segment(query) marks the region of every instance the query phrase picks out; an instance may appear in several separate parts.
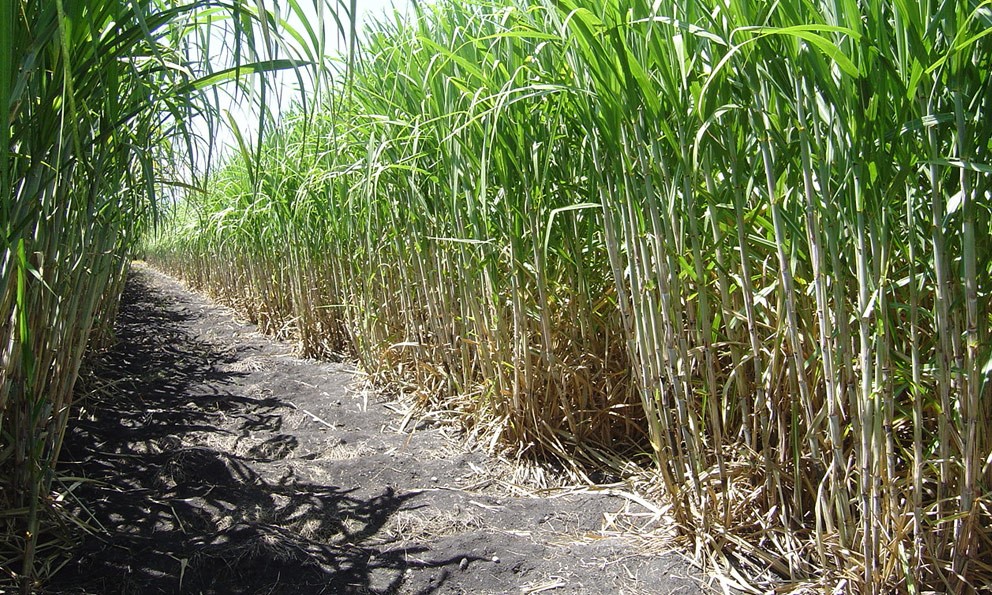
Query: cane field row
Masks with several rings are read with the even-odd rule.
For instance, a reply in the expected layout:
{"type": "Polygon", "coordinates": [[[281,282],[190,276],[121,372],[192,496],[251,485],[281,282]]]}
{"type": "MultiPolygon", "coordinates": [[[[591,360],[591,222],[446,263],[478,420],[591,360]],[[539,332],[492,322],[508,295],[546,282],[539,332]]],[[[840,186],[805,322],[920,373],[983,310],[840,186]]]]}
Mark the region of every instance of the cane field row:
{"type": "Polygon", "coordinates": [[[731,574],[731,558],[745,572],[833,589],[842,581],[862,592],[963,590],[992,578],[992,401],[989,388],[992,141],[992,6],[989,2],[819,1],[812,2],[561,0],[538,2],[445,1],[419,9],[415,19],[384,18],[366,28],[351,76],[330,85],[317,113],[291,116],[263,143],[260,163],[234,156],[147,247],[151,262],[236,305],[268,331],[293,337],[307,355],[351,352],[374,377],[460,418],[473,439],[524,454],[555,458],[575,468],[650,466],[680,528],[701,558],[731,574]]]}
{"type": "MultiPolygon", "coordinates": [[[[12,118],[8,134],[24,134],[13,119],[71,113],[32,138],[12,138],[4,178],[3,342],[0,463],[13,470],[8,531],[31,546],[31,511],[44,501],[73,386],[84,350],[107,334],[128,261],[138,239],[144,259],[241,310],[265,331],[291,339],[310,357],[353,357],[380,384],[461,421],[469,439],[492,449],[562,463],[579,477],[603,470],[644,481],[664,501],[687,549],[700,563],[742,585],[864,593],[974,592],[992,583],[992,110],[992,3],[988,0],[685,0],[441,0],[373,21],[360,32],[358,46],[264,137],[235,134],[240,149],[165,200],[149,200],[152,173],[183,145],[171,129],[195,111],[189,90],[224,73],[189,80],[160,65],[189,63],[191,51],[172,59],[110,60],[95,48],[90,59],[128,72],[94,74],[83,108],[79,89],[31,102],[17,85],[0,88],[12,118]],[[144,86],[158,77],[178,87],[169,94],[144,86]],[[157,113],[141,106],[172,96],[157,113]]],[[[55,59],[30,85],[41,94],[69,65],[55,59]]],[[[154,45],[144,56],[184,48],[177,42],[154,45]]],[[[59,48],[74,42],[63,26],[59,48]]]]}
{"type": "Polygon", "coordinates": [[[311,26],[297,31],[281,25],[287,18],[337,9],[343,29],[356,2],[313,1],[309,13],[298,0],[286,1],[282,7],[255,0],[3,0],[0,4],[0,138],[0,378],[0,592],[34,593],[45,579],[69,561],[82,530],[95,531],[73,491],[84,478],[68,478],[56,466],[70,420],[77,381],[89,355],[113,342],[113,324],[130,261],[139,240],[163,215],[177,188],[194,188],[189,175],[210,156],[196,135],[217,125],[223,115],[218,111],[220,92],[256,97],[257,76],[292,67],[314,73],[327,38],[311,26]]]}

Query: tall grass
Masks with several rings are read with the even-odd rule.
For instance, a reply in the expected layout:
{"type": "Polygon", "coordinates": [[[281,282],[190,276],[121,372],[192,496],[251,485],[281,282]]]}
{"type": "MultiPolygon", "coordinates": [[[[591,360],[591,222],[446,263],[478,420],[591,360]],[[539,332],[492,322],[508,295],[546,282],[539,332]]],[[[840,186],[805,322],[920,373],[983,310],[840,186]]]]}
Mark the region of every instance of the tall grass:
{"type": "Polygon", "coordinates": [[[562,460],[576,467],[651,465],[699,559],[731,576],[861,592],[970,591],[992,580],[992,441],[989,385],[990,259],[992,2],[823,1],[762,3],[698,0],[668,5],[635,0],[550,1],[534,3],[441,2],[410,21],[386,18],[368,28],[349,83],[331,87],[313,124],[299,115],[267,140],[256,174],[237,157],[219,172],[210,192],[192,197],[148,248],[152,261],[239,305],[268,330],[295,337],[308,355],[352,351],[371,373],[432,405],[457,412],[478,441],[562,460]]]}
{"type": "Polygon", "coordinates": [[[0,565],[4,578],[18,581],[24,593],[57,567],[62,539],[54,529],[65,520],[57,513],[66,490],[58,482],[55,466],[66,430],[75,382],[85,354],[109,342],[117,305],[135,243],[154,220],[165,191],[190,182],[181,177],[197,145],[193,123],[199,116],[215,122],[207,91],[223,81],[239,81],[251,88],[240,73],[269,71],[288,66],[286,49],[277,54],[276,15],[259,2],[193,3],[152,0],[86,2],[6,0],[0,6],[0,109],[6,123],[0,129],[0,320],[0,565]],[[237,71],[214,68],[209,40],[225,44],[237,71]],[[211,33],[226,25],[227,35],[211,33]]]}

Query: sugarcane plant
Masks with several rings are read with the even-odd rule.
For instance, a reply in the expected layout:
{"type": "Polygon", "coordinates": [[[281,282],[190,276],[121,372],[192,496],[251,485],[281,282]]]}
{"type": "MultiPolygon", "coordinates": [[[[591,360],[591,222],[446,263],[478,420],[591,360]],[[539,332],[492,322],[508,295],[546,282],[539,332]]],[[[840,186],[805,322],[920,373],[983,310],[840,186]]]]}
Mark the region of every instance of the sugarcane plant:
{"type": "Polygon", "coordinates": [[[992,263],[992,1],[819,0],[806,2],[573,0],[531,2],[447,0],[370,22],[354,55],[352,77],[328,83],[316,114],[298,110],[268,137],[260,168],[234,156],[218,171],[211,192],[195,195],[147,245],[149,260],[244,310],[265,329],[293,338],[308,355],[354,354],[374,379],[462,419],[470,439],[525,455],[557,458],[580,476],[597,467],[630,472],[651,468],[653,488],[670,500],[672,517],[701,563],[760,589],[777,580],[793,586],[872,593],[975,590],[992,579],[992,401],[989,388],[992,263]]]}
{"type": "Polygon", "coordinates": [[[262,74],[290,68],[300,77],[319,78],[324,34],[315,26],[287,35],[286,17],[337,11],[345,19],[344,3],[317,3],[306,13],[297,1],[282,7],[265,2],[228,2],[152,0],[75,2],[12,0],[0,4],[0,108],[5,120],[0,133],[0,431],[0,582],[13,581],[26,593],[58,566],[66,536],[54,530],[63,525],[62,494],[56,464],[71,412],[75,382],[85,356],[112,341],[115,313],[134,247],[178,189],[202,188],[205,159],[203,135],[218,126],[218,94],[231,93],[264,107],[262,74]]]}

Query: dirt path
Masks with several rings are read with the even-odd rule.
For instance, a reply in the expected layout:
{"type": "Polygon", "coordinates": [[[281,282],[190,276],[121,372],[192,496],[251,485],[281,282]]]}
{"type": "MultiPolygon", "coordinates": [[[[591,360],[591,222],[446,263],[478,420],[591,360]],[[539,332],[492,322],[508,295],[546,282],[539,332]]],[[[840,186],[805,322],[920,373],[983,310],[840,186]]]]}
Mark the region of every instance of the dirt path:
{"type": "Polygon", "coordinates": [[[63,474],[88,478],[72,490],[106,532],[85,538],[78,552],[49,585],[51,593],[475,593],[706,593],[679,556],[662,553],[649,541],[621,529],[653,521],[651,512],[627,498],[572,490],[538,498],[507,484],[505,467],[478,452],[466,452],[446,428],[412,422],[400,433],[405,418],[388,403],[353,389],[353,370],[349,366],[296,359],[287,346],[259,335],[252,326],[237,321],[229,310],[190,293],[165,276],[139,266],[128,281],[119,321],[119,345],[104,357],[83,384],[87,392],[65,444],[63,474]]]}

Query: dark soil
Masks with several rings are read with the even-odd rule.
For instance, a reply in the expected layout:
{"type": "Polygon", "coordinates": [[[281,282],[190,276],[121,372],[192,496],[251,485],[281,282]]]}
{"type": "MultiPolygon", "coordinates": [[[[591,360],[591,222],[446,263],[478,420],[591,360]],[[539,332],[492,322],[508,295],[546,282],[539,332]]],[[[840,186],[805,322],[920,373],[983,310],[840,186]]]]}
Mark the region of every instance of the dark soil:
{"type": "Polygon", "coordinates": [[[225,308],[189,292],[167,276],[136,266],[128,282],[118,320],[118,346],[97,359],[84,381],[77,417],[66,438],[61,475],[82,478],[66,502],[96,530],[82,539],[74,557],[47,585],[48,593],[363,593],[709,593],[678,554],[664,553],[659,536],[665,522],[630,496],[593,489],[562,489],[539,496],[509,482],[514,467],[462,446],[452,428],[407,417],[401,405],[362,389],[351,366],[297,359],[288,346],[265,337],[225,308]]]}

